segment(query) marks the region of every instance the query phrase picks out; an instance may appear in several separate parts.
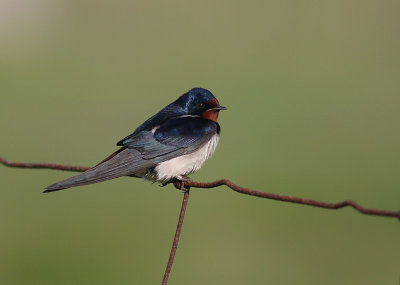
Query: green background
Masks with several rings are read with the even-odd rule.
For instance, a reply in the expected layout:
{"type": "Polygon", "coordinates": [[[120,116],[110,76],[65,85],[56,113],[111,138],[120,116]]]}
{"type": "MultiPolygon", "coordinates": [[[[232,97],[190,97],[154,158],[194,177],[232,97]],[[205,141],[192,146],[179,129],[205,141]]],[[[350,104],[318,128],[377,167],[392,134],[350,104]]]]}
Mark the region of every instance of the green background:
{"type": "MultiPolygon", "coordinates": [[[[367,207],[400,210],[400,111],[400,32],[399,1],[122,1],[9,0],[0,2],[0,155],[14,161],[51,162],[88,166],[95,164],[116,149],[115,143],[130,133],[143,121],[192,87],[208,87],[228,110],[220,114],[221,139],[215,155],[193,178],[201,182],[228,178],[241,185],[264,191],[334,202],[351,198],[367,207]]],[[[49,194],[41,194],[44,187],[74,174],[52,170],[25,170],[0,167],[0,284],[157,284],[161,282],[176,226],[182,194],[171,186],[163,188],[139,179],[125,178],[49,194]]],[[[400,222],[395,219],[362,215],[351,209],[333,211],[244,196],[222,187],[210,190],[192,189],[180,244],[168,284],[398,284],[400,277],[400,222]]]]}

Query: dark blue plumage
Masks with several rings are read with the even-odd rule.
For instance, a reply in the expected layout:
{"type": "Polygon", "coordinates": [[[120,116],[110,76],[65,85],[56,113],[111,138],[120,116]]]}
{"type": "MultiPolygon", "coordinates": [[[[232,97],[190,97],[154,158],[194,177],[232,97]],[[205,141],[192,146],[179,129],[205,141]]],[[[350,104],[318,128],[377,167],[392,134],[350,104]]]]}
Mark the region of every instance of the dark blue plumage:
{"type": "Polygon", "coordinates": [[[147,120],[136,129],[133,134],[122,140],[117,143],[117,145],[122,145],[122,142],[129,137],[138,133],[145,130],[150,130],[166,121],[171,118],[186,115],[196,115],[201,116],[204,109],[199,106],[199,103],[203,103],[208,102],[216,98],[214,96],[210,91],[206,89],[200,88],[193,88],[188,92],[179,97],[178,99],[165,107],[156,114],[147,120]]]}
{"type": "Polygon", "coordinates": [[[139,150],[143,156],[143,159],[149,159],[165,155],[183,148],[185,154],[192,152],[211,138],[215,133],[219,133],[219,127],[218,123],[199,117],[174,117],[171,119],[167,120],[154,131],[148,131],[144,130],[138,133],[135,132],[134,134],[119,142],[119,145],[139,150]]]}
{"type": "Polygon", "coordinates": [[[146,178],[164,183],[174,179],[178,179],[183,175],[189,174],[201,167],[214,151],[219,139],[220,126],[217,121],[219,111],[224,109],[210,91],[202,88],[193,88],[140,125],[133,133],[117,143],[121,148],[94,167],[81,174],[51,185],[47,187],[45,192],[55,191],[67,188],[95,183],[127,175],[146,178]]]}

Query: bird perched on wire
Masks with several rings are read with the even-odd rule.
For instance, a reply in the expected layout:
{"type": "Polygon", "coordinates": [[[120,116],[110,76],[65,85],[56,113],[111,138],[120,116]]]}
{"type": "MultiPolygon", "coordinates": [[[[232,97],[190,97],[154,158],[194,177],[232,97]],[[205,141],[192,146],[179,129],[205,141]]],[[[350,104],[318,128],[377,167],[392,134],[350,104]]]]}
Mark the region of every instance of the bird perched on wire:
{"type": "Polygon", "coordinates": [[[100,182],[124,176],[130,176],[139,177],[165,184],[175,180],[182,180],[184,176],[188,175],[200,169],[203,165],[213,154],[219,141],[220,127],[217,121],[220,110],[226,110],[226,107],[220,106],[219,102],[210,91],[202,88],[193,88],[143,123],[131,134],[117,143],[121,148],[98,164],[81,174],[53,184],[47,187],[45,192],[51,192],[77,186],[81,186],[100,182]]]}

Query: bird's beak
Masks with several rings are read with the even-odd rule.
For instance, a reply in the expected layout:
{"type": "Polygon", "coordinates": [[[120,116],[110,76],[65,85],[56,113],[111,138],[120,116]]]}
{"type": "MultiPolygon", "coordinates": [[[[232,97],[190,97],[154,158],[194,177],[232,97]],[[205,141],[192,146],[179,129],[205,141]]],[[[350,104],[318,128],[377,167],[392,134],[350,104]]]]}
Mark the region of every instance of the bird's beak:
{"type": "Polygon", "coordinates": [[[209,109],[206,111],[213,110],[219,110],[217,111],[222,110],[227,110],[227,108],[223,106],[216,106],[216,107],[209,109]]]}

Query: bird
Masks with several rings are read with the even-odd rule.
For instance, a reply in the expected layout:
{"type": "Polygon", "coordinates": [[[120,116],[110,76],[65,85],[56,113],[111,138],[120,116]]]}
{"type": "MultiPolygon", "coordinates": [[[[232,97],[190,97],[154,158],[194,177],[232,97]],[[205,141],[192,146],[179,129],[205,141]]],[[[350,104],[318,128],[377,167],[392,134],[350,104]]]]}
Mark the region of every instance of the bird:
{"type": "Polygon", "coordinates": [[[193,88],[141,124],[134,132],[117,143],[120,148],[96,165],[82,173],[46,187],[45,193],[56,191],[73,187],[87,185],[125,176],[131,176],[141,178],[164,185],[177,180],[182,180],[188,175],[200,169],[203,165],[214,153],[219,141],[221,128],[218,122],[218,115],[221,110],[226,110],[209,90],[202,88],[193,88]]]}

